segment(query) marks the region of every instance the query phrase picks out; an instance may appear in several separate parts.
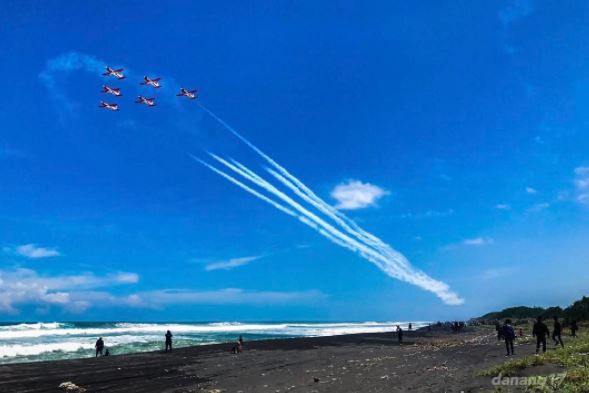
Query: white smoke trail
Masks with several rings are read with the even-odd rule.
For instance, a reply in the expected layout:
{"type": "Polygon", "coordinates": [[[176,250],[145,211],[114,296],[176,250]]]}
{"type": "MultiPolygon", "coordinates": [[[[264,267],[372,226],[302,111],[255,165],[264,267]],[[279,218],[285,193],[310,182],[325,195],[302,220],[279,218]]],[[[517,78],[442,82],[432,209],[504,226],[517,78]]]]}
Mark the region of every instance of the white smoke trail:
{"type": "Polygon", "coordinates": [[[306,209],[251,170],[234,160],[232,164],[217,156],[212,155],[216,160],[243,177],[276,196],[301,213],[300,220],[308,225],[309,221],[318,225],[314,229],[333,242],[358,253],[363,257],[376,265],[389,276],[393,277],[418,286],[435,294],[447,304],[456,305],[465,302],[443,282],[433,279],[423,272],[412,267],[407,259],[377,237],[359,227],[356,223],[324,201],[315,194],[306,185],[258,148],[203,105],[199,104],[202,109],[274,167],[278,172],[268,169],[273,176],[306,202],[316,208],[336,223],[346,232],[355,238],[351,238],[306,209]]]}
{"type": "Polygon", "coordinates": [[[339,221],[345,221],[349,226],[354,228],[361,236],[380,247],[390,247],[373,235],[358,227],[356,223],[340,212],[332,206],[326,203],[320,198],[309,188],[302,182],[274,160],[229,125],[215,114],[203,105],[199,103],[197,103],[203,110],[244,143],[269,163],[288,179],[292,182],[311,200],[315,202],[314,206],[320,209],[324,214],[331,213],[330,216],[338,217],[339,221]]]}
{"type": "Polygon", "coordinates": [[[234,184],[262,200],[268,203],[284,213],[294,217],[298,216],[293,212],[293,211],[283,206],[260,193],[247,186],[231,176],[222,171],[195,157],[191,155],[191,159],[192,158],[208,168],[212,171],[218,174],[234,184]]]}
{"type": "Polygon", "coordinates": [[[391,249],[386,254],[378,251],[359,241],[346,235],[296,202],[251,170],[234,160],[235,165],[211,153],[216,160],[238,174],[279,198],[300,213],[299,220],[309,225],[308,220],[315,224],[313,228],[333,242],[360,254],[364,258],[375,264],[388,275],[403,281],[408,282],[433,292],[449,304],[455,304],[460,301],[455,294],[449,291],[449,287],[444,283],[431,278],[424,273],[411,267],[406,259],[400,254],[391,249]]]}

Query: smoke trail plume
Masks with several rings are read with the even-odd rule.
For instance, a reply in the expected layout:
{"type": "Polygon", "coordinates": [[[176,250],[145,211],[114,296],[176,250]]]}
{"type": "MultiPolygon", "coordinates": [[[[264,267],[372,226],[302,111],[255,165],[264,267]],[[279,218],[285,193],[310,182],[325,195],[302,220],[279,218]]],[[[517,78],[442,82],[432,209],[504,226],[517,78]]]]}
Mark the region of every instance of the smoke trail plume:
{"type": "Polygon", "coordinates": [[[226,123],[211,111],[199,103],[200,107],[215,120],[249,147],[272,166],[266,169],[279,183],[332,222],[330,223],[292,198],[265,179],[244,165],[234,160],[226,160],[211,153],[212,158],[244,179],[252,183],[260,189],[280,200],[289,207],[284,206],[242,183],[225,173],[198,159],[203,165],[259,198],[271,204],[278,209],[298,219],[334,243],[357,253],[362,257],[374,264],[381,270],[391,277],[410,283],[433,293],[447,304],[458,305],[464,302],[446,283],[433,279],[423,272],[413,267],[405,257],[390,246],[374,235],[361,228],[352,220],[319,197],[306,185],[226,123]]]}

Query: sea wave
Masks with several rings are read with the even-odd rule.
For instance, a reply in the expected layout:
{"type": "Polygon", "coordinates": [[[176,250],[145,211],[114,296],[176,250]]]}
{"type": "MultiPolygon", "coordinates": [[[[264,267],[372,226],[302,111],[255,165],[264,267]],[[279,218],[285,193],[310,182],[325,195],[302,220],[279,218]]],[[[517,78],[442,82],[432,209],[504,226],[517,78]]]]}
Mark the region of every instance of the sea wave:
{"type": "MultiPolygon", "coordinates": [[[[286,337],[300,337],[329,336],[358,333],[377,333],[394,331],[397,325],[407,328],[408,322],[371,322],[308,323],[304,322],[280,323],[252,323],[230,322],[200,323],[132,323],[128,322],[110,323],[65,323],[61,322],[5,324],[0,326],[0,363],[46,360],[93,356],[94,343],[98,337],[103,337],[107,347],[117,354],[158,350],[163,345],[163,335],[166,330],[173,331],[176,347],[217,343],[233,341],[237,335],[243,335],[247,340],[286,337]]],[[[427,325],[427,322],[412,322],[414,329],[427,325]]]]}
{"type": "Polygon", "coordinates": [[[75,352],[94,348],[94,343],[72,342],[61,342],[59,343],[48,343],[28,345],[21,345],[17,344],[11,345],[0,345],[0,358],[23,356],[28,356],[39,355],[50,352],[75,352]]]}
{"type": "MultiPolygon", "coordinates": [[[[375,322],[355,323],[252,323],[222,322],[224,323],[196,324],[172,324],[150,323],[119,323],[106,327],[74,327],[58,323],[42,324],[28,324],[13,325],[13,329],[0,328],[0,340],[34,338],[57,336],[102,336],[128,334],[140,335],[145,334],[157,334],[170,330],[176,334],[181,334],[242,333],[260,333],[295,336],[324,336],[359,333],[384,332],[394,330],[397,324],[407,325],[407,322],[395,322],[379,323],[375,322]]],[[[414,322],[414,328],[425,325],[420,322],[414,322]]]]}

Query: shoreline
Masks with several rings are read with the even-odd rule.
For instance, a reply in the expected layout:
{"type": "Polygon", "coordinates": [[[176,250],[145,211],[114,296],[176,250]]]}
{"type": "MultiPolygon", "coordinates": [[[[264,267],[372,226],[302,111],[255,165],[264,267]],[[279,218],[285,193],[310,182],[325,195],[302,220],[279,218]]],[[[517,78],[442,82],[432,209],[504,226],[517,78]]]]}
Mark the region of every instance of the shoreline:
{"type": "Polygon", "coordinates": [[[377,392],[403,391],[412,388],[422,391],[475,391],[480,388],[490,389],[490,379],[476,375],[484,367],[503,361],[503,350],[491,331],[479,328],[466,328],[462,333],[452,333],[448,327],[434,328],[430,331],[424,329],[404,332],[404,344],[398,345],[396,333],[371,333],[264,340],[245,342],[243,353],[236,355],[230,353],[232,343],[205,345],[177,348],[171,354],[162,351],[136,353],[97,358],[86,358],[0,365],[0,391],[37,393],[58,390],[59,384],[68,381],[85,388],[87,392],[140,392],[145,393],[182,392],[354,392],[362,391],[377,392]]]}

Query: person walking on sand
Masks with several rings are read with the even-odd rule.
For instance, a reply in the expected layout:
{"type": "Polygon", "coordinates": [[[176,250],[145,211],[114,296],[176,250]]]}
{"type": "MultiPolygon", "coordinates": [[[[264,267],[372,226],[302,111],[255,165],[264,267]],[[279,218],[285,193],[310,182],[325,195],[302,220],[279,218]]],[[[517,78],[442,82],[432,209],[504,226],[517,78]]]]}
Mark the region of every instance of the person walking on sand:
{"type": "Polygon", "coordinates": [[[559,321],[557,316],[553,316],[554,321],[552,337],[555,346],[558,346],[559,342],[564,349],[564,345],[561,337],[562,331],[562,327],[559,321]]]}
{"type": "Polygon", "coordinates": [[[104,342],[102,338],[103,337],[99,337],[95,344],[96,353],[95,357],[102,356],[103,354],[104,342]]]}
{"type": "Polygon", "coordinates": [[[403,339],[403,329],[398,325],[397,324],[396,330],[399,344],[401,344],[403,339]]]}
{"type": "Polygon", "coordinates": [[[172,351],[172,338],[173,336],[169,329],[166,333],[165,336],[165,352],[168,352],[168,349],[171,353],[172,351]]]}
{"type": "Polygon", "coordinates": [[[515,333],[514,329],[511,325],[511,320],[507,319],[504,324],[502,328],[502,334],[504,338],[505,342],[506,350],[507,350],[506,357],[515,355],[514,354],[514,340],[516,336],[515,333]]]}
{"type": "Polygon", "coordinates": [[[571,331],[571,335],[574,339],[575,338],[577,337],[576,333],[578,329],[578,326],[576,321],[574,319],[571,323],[570,327],[571,331]]]}
{"type": "Polygon", "coordinates": [[[534,324],[532,333],[533,337],[536,337],[536,354],[539,354],[540,345],[542,345],[542,349],[544,354],[546,351],[546,339],[549,335],[549,330],[547,326],[543,322],[543,317],[539,316],[534,324]]]}

